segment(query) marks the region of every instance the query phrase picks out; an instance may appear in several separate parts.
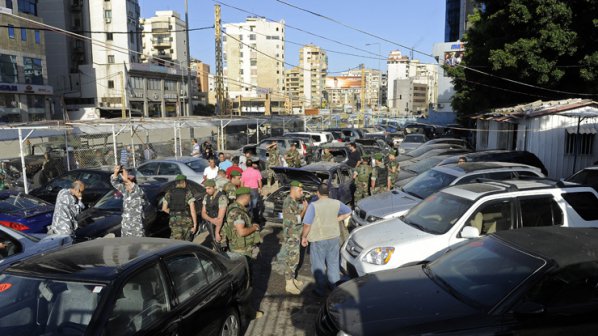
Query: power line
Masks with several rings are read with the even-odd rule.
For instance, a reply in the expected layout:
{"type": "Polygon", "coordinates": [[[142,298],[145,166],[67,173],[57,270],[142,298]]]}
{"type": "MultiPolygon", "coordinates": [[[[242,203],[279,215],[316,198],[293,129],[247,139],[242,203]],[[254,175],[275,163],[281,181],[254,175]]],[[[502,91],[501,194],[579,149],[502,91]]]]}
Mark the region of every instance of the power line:
{"type": "MultiPolygon", "coordinates": [[[[103,33],[122,34],[130,34],[143,33],[143,30],[131,31],[130,32],[124,31],[98,31],[76,30],[72,30],[78,33],[87,33],[92,34],[96,33],[99,34],[103,33]]],[[[198,31],[202,30],[213,29],[214,27],[213,25],[211,26],[201,27],[186,29],[170,30],[166,31],[162,31],[155,34],[163,34],[175,32],[198,31]]],[[[10,28],[31,30],[44,31],[56,31],[48,28],[38,28],[22,26],[4,25],[0,25],[0,28],[10,28]]]]}

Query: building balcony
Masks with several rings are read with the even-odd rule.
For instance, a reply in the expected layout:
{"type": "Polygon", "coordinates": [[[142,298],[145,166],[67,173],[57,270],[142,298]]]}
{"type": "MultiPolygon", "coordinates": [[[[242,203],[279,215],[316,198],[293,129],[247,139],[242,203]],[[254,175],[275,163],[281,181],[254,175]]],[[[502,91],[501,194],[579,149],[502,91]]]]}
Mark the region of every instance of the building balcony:
{"type": "Polygon", "coordinates": [[[171,43],[170,39],[153,39],[152,42],[153,47],[158,49],[159,48],[171,48],[172,46],[172,41],[171,43]]]}
{"type": "Polygon", "coordinates": [[[72,11],[80,12],[82,10],[83,0],[72,0],[71,5],[70,7],[72,11]]]}
{"type": "Polygon", "coordinates": [[[152,25],[152,33],[164,31],[170,31],[170,26],[169,22],[153,22],[152,25]]]}

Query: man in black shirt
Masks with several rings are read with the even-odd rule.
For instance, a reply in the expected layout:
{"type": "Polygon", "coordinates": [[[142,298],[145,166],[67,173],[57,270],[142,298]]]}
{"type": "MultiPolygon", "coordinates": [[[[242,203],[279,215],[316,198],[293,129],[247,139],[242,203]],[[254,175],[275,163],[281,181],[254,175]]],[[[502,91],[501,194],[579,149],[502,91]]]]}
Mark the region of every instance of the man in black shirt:
{"type": "Polygon", "coordinates": [[[361,160],[361,156],[359,152],[357,151],[357,147],[355,143],[350,143],[349,146],[349,154],[347,164],[349,167],[354,168],[358,165],[361,160]]]}

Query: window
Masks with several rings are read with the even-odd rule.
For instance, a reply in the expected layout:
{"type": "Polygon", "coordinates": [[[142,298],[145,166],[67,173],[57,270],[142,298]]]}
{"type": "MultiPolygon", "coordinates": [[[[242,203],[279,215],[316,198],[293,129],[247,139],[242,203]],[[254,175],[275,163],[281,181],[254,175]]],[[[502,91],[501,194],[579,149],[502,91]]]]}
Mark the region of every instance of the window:
{"type": "Polygon", "coordinates": [[[173,282],[177,297],[181,303],[193,297],[193,296],[204,288],[208,286],[208,279],[199,259],[193,254],[179,256],[166,260],[166,266],[173,282]]]}
{"type": "Polygon", "coordinates": [[[477,228],[481,235],[491,234],[500,231],[512,229],[512,209],[510,200],[504,200],[502,201],[494,202],[483,206],[470,218],[469,225],[470,226],[477,228]]]}
{"type": "Polygon", "coordinates": [[[41,44],[41,35],[40,31],[36,30],[35,29],[34,35],[35,39],[35,43],[37,44],[41,44]]]}
{"type": "Polygon", "coordinates": [[[251,59],[250,61],[250,65],[253,66],[257,66],[257,59],[251,59]]]}
{"type": "Polygon", "coordinates": [[[6,8],[13,9],[13,4],[12,0],[6,0],[6,8]]]}
{"type": "Polygon", "coordinates": [[[77,178],[80,180],[86,185],[89,186],[94,186],[94,188],[107,188],[111,189],[111,184],[105,179],[103,175],[98,174],[94,173],[81,173],[81,175],[77,178]]]}
{"type": "Polygon", "coordinates": [[[9,38],[14,39],[15,37],[15,29],[13,25],[8,25],[8,34],[9,38]]]}
{"type": "Polygon", "coordinates": [[[158,175],[176,175],[181,174],[181,173],[180,169],[177,164],[171,163],[161,163],[159,168],[158,175]]]}
{"type": "Polygon", "coordinates": [[[37,0],[18,0],[18,4],[19,10],[22,13],[30,14],[36,16],[37,16],[37,0]]]}
{"type": "Polygon", "coordinates": [[[109,89],[114,89],[115,85],[114,84],[114,80],[108,80],[108,84],[107,84],[109,89]]]}
{"type": "Polygon", "coordinates": [[[0,54],[0,82],[5,83],[17,83],[18,79],[18,72],[17,67],[16,56],[3,54],[0,54]]]}
{"type": "Polygon", "coordinates": [[[32,58],[24,57],[23,59],[24,63],[23,70],[24,68],[25,83],[30,84],[43,85],[44,83],[43,79],[42,66],[41,59],[32,58]]]}
{"type": "Polygon", "coordinates": [[[256,40],[256,34],[250,34],[249,37],[250,40],[256,40]]]}
{"type": "Polygon", "coordinates": [[[148,79],[147,81],[148,89],[153,90],[161,90],[161,81],[158,79],[148,79]]]}
{"type": "Polygon", "coordinates": [[[38,95],[27,95],[27,102],[28,108],[44,108],[45,106],[45,101],[44,96],[38,95]]]}
{"type": "Polygon", "coordinates": [[[112,18],[112,14],[111,10],[105,10],[104,13],[105,22],[108,23],[110,23],[112,18]]]}
{"type": "Polygon", "coordinates": [[[108,55],[108,63],[113,64],[111,63],[115,63],[115,56],[113,55],[108,55]]]}
{"type": "Polygon", "coordinates": [[[143,82],[143,78],[139,77],[130,77],[130,81],[133,88],[138,89],[143,89],[144,87],[143,82]]]}
{"type": "Polygon", "coordinates": [[[590,192],[575,192],[571,193],[563,193],[562,196],[571,207],[585,220],[598,220],[598,211],[595,210],[598,209],[598,200],[594,194],[590,192]]]}
{"type": "Polygon", "coordinates": [[[577,153],[580,155],[593,155],[593,145],[595,137],[595,134],[591,134],[586,133],[582,134],[570,133],[566,133],[565,144],[565,154],[575,154],[577,147],[577,153]]]}
{"type": "Polygon", "coordinates": [[[154,162],[146,164],[138,168],[138,172],[145,176],[151,176],[156,175],[156,172],[159,164],[160,163],[154,162]]]}
{"type": "Polygon", "coordinates": [[[588,303],[597,301],[598,297],[598,263],[594,262],[586,262],[568,266],[561,270],[548,276],[544,279],[528,293],[528,300],[537,303],[550,307],[554,307],[572,305],[576,305],[581,311],[577,310],[580,314],[585,309],[595,309],[595,305],[587,305],[588,303]]]}
{"type": "Polygon", "coordinates": [[[0,108],[7,108],[5,109],[13,108],[17,108],[18,104],[17,99],[15,94],[4,93],[0,93],[0,108]]]}
{"type": "Polygon", "coordinates": [[[176,91],[177,83],[176,81],[169,80],[165,80],[164,84],[165,88],[165,90],[172,91],[176,91]]]}
{"type": "Polygon", "coordinates": [[[522,227],[537,227],[559,225],[563,225],[563,215],[562,211],[552,196],[535,196],[537,197],[522,198],[520,199],[522,227]]]}
{"type": "Polygon", "coordinates": [[[26,41],[27,39],[27,29],[23,28],[21,28],[21,39],[22,41],[26,41]]]}
{"type": "Polygon", "coordinates": [[[142,330],[147,330],[149,326],[158,321],[169,312],[170,308],[169,301],[166,294],[166,282],[164,276],[157,265],[142,271],[135,275],[124,284],[117,296],[112,313],[108,320],[105,330],[110,330],[109,336],[129,335],[142,330]]]}
{"type": "Polygon", "coordinates": [[[107,32],[106,35],[106,40],[109,41],[113,41],[113,33],[111,32],[107,32]]]}

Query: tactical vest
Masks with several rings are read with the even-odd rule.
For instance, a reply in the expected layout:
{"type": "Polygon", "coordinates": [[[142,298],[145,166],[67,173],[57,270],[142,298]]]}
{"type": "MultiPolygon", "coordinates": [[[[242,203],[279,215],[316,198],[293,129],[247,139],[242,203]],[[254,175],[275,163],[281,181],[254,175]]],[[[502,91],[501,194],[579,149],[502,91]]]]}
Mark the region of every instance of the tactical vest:
{"type": "Polygon", "coordinates": [[[206,194],[206,203],[205,208],[206,206],[206,212],[209,217],[214,218],[218,217],[219,207],[219,199],[221,195],[222,195],[220,191],[217,191],[211,198],[210,196],[206,194]]]}
{"type": "Polygon", "coordinates": [[[370,178],[370,170],[365,167],[359,167],[357,171],[358,174],[357,177],[358,182],[368,182],[370,178]]]}
{"type": "Polygon", "coordinates": [[[388,169],[385,167],[376,166],[375,169],[377,169],[377,175],[375,185],[376,187],[387,186],[388,176],[388,169]]]}
{"type": "Polygon", "coordinates": [[[187,189],[183,188],[175,188],[170,191],[170,201],[168,205],[171,212],[175,212],[180,213],[184,212],[187,213],[188,209],[186,201],[186,197],[187,189]]]}
{"type": "Polygon", "coordinates": [[[245,251],[261,242],[260,237],[257,231],[245,237],[241,237],[236,230],[232,216],[236,212],[242,213],[244,218],[246,227],[251,224],[251,219],[245,210],[236,201],[227,208],[226,215],[226,220],[222,228],[222,231],[227,239],[229,250],[234,252],[241,251],[245,251]]]}

